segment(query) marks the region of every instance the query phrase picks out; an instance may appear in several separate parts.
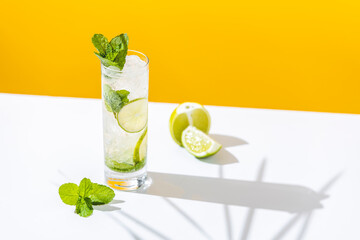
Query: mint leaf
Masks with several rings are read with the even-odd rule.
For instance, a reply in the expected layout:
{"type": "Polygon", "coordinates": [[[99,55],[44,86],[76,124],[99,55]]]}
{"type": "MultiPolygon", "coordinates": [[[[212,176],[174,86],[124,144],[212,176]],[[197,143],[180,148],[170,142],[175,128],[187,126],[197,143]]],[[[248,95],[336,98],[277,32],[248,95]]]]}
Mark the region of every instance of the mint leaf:
{"type": "Polygon", "coordinates": [[[104,185],[93,183],[93,189],[91,195],[89,196],[91,200],[93,205],[99,205],[106,204],[111,202],[115,196],[115,192],[110,188],[104,185]]]}
{"type": "Polygon", "coordinates": [[[121,39],[120,35],[115,37],[110,41],[110,46],[112,47],[112,51],[111,55],[108,56],[108,59],[111,59],[109,60],[114,61],[115,58],[118,54],[124,47],[122,43],[122,39],[121,39]]]}
{"type": "Polygon", "coordinates": [[[86,217],[90,216],[93,212],[93,208],[91,203],[91,199],[89,198],[79,198],[76,204],[76,208],[75,212],[81,216],[84,217],[86,217]]]}
{"type": "Polygon", "coordinates": [[[129,102],[129,100],[127,96],[131,93],[125,89],[114,91],[108,84],[104,84],[103,87],[103,95],[105,107],[107,111],[112,112],[114,113],[114,117],[117,118],[117,115],[121,109],[125,104],[129,102]]]}
{"type": "Polygon", "coordinates": [[[103,65],[107,67],[111,66],[115,66],[118,64],[116,64],[110,60],[103,57],[98,53],[94,52],[98,58],[99,58],[103,65]]]}
{"type": "Polygon", "coordinates": [[[66,184],[62,184],[59,188],[59,194],[61,199],[65,204],[72,205],[76,205],[78,198],[79,198],[78,193],[78,187],[76,184],[72,183],[64,183],[66,184]]]}
{"type": "Polygon", "coordinates": [[[83,198],[89,197],[90,193],[91,195],[92,187],[92,182],[87,178],[83,178],[81,182],[80,183],[78,191],[78,195],[83,198]]]}
{"type": "Polygon", "coordinates": [[[93,205],[101,205],[109,203],[112,201],[115,195],[114,191],[110,188],[104,185],[93,183],[87,178],[83,178],[79,185],[79,186],[73,183],[65,183],[59,187],[59,194],[62,200],[65,204],[72,205],[76,205],[75,212],[76,213],[83,217],[89,217],[93,212],[93,205]]]}
{"type": "MultiPolygon", "coordinates": [[[[116,45],[115,47],[115,51],[117,51],[118,52],[115,58],[114,57],[114,62],[117,63],[117,64],[121,71],[122,70],[125,64],[128,47],[129,39],[126,33],[118,36],[113,39],[115,43],[119,45],[116,45]]],[[[112,48],[114,49],[114,47],[112,48]]]]}
{"type": "Polygon", "coordinates": [[[110,44],[106,45],[106,56],[105,56],[108,60],[110,58],[106,57],[111,55],[109,54],[112,54],[112,48],[110,44]]]}
{"type": "Polygon", "coordinates": [[[125,64],[128,47],[129,39],[126,33],[125,34],[121,34],[113,38],[109,43],[107,39],[101,34],[95,34],[92,38],[93,45],[98,49],[99,53],[95,53],[99,58],[104,65],[108,67],[109,66],[116,66],[122,70],[125,64]]]}
{"type": "Polygon", "coordinates": [[[107,84],[106,83],[103,87],[103,95],[105,103],[110,107],[113,113],[118,113],[120,110],[122,106],[122,100],[120,96],[107,84]]]}
{"type": "Polygon", "coordinates": [[[121,97],[123,105],[124,104],[125,104],[129,102],[129,99],[127,97],[130,93],[129,91],[122,89],[124,90],[117,90],[116,93],[121,97]]]}
{"type": "Polygon", "coordinates": [[[92,42],[95,47],[99,52],[100,56],[104,57],[111,51],[111,47],[108,42],[107,38],[101,34],[94,34],[94,36],[92,38],[92,42]]]}
{"type": "Polygon", "coordinates": [[[105,103],[105,107],[107,111],[112,112],[112,108],[110,107],[106,101],[103,103],[105,103]]]}
{"type": "Polygon", "coordinates": [[[116,91],[117,93],[122,99],[127,97],[130,93],[129,91],[122,89],[124,90],[118,90],[116,91]]]}
{"type": "Polygon", "coordinates": [[[113,52],[119,53],[118,52],[122,49],[124,49],[123,40],[121,36],[124,34],[120,34],[122,35],[119,35],[113,38],[110,42],[111,48],[112,46],[113,52]]]}

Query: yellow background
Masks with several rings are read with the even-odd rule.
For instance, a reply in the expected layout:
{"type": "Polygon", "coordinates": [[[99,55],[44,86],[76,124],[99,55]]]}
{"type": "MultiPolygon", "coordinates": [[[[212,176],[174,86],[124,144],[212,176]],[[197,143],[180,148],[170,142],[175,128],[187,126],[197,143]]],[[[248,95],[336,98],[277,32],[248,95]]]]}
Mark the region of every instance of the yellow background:
{"type": "Polygon", "coordinates": [[[100,98],[100,62],[93,53],[91,38],[94,33],[102,33],[109,38],[123,32],[129,33],[131,49],[137,49],[150,57],[150,101],[173,102],[193,101],[213,105],[337,112],[360,113],[360,7],[358,0],[319,1],[235,0],[212,1],[206,0],[158,1],[85,1],[63,0],[59,1],[20,0],[1,2],[0,14],[1,37],[0,80],[0,92],[63,96],[100,98]]]}

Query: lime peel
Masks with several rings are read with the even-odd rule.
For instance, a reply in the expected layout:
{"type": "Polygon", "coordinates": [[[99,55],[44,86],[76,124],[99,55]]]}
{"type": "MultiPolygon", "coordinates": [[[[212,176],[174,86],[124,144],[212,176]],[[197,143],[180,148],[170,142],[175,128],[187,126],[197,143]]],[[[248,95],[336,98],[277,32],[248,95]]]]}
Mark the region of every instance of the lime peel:
{"type": "Polygon", "coordinates": [[[142,161],[145,161],[145,159],[147,148],[147,128],[145,128],[144,132],[143,132],[138,141],[134,150],[133,159],[133,160],[136,164],[142,161]]]}

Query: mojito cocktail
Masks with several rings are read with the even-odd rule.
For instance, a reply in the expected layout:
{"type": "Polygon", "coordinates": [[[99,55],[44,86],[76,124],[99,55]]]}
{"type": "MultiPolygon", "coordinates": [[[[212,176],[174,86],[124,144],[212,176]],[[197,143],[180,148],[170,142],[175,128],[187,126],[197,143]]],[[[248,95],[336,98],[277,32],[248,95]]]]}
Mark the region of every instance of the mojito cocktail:
{"type": "MultiPolygon", "coordinates": [[[[148,65],[148,58],[143,54],[137,51],[127,50],[128,41],[127,36],[122,34],[118,40],[112,40],[107,44],[103,44],[104,53],[102,54],[98,47],[101,63],[102,95],[103,131],[104,152],[105,164],[105,176],[107,184],[115,189],[126,190],[133,190],[137,189],[143,185],[146,179],[147,138],[148,88],[148,78],[149,74],[148,65]],[[126,48],[126,52],[120,50],[126,48]]],[[[102,43],[107,42],[103,39],[100,39],[102,43]]]]}

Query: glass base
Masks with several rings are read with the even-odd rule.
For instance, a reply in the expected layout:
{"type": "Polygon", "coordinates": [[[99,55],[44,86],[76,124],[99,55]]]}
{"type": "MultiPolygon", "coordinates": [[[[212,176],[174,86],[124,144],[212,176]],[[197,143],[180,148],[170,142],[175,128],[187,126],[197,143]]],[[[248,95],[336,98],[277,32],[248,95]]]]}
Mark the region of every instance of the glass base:
{"type": "Polygon", "coordinates": [[[105,180],[107,185],[114,189],[119,190],[128,191],[132,191],[140,189],[149,185],[150,184],[150,180],[147,176],[147,172],[145,167],[135,172],[129,173],[123,173],[114,171],[105,166],[105,180]]]}

